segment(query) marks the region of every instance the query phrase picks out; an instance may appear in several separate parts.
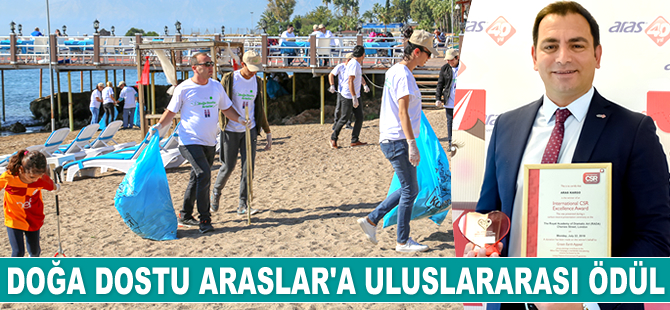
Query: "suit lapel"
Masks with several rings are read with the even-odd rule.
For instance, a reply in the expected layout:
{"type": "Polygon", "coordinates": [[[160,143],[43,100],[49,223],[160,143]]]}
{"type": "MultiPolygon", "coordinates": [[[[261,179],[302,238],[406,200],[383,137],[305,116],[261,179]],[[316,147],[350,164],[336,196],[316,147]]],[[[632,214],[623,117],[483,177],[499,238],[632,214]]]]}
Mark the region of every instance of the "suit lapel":
{"type": "MultiPolygon", "coordinates": [[[[516,181],[529,136],[538,110],[541,107],[543,96],[540,99],[522,108],[521,109],[520,113],[515,113],[517,119],[512,119],[511,122],[516,125],[507,134],[511,136],[505,141],[509,141],[509,144],[504,146],[505,150],[509,152],[509,159],[511,159],[511,165],[509,172],[504,174],[505,180],[506,192],[510,195],[506,197],[513,197],[516,189],[516,181]]],[[[511,210],[513,202],[510,202],[509,208],[511,210]]]]}
{"type": "Polygon", "coordinates": [[[611,116],[608,107],[611,104],[605,99],[595,90],[593,97],[584,121],[585,121],[572,159],[572,163],[581,163],[588,162],[593,152],[595,146],[604,128],[611,116]]]}

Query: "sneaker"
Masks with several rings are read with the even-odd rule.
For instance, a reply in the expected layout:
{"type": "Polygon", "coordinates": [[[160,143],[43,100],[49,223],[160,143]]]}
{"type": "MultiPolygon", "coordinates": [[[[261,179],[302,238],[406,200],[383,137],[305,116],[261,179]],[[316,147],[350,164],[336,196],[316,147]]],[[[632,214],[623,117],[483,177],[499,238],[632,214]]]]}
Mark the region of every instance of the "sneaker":
{"type": "Polygon", "coordinates": [[[376,238],[376,226],[374,226],[368,222],[367,218],[363,217],[365,218],[359,218],[357,221],[360,226],[365,234],[368,240],[374,244],[377,244],[378,242],[376,238]]]}
{"type": "Polygon", "coordinates": [[[180,226],[187,227],[197,226],[200,224],[196,219],[192,218],[185,219],[185,220],[181,218],[178,218],[178,223],[180,226]]]}
{"type": "Polygon", "coordinates": [[[210,210],[213,212],[217,212],[219,208],[219,203],[221,195],[219,194],[212,193],[210,197],[210,210]]]}
{"type": "Polygon", "coordinates": [[[212,223],[202,223],[204,224],[200,224],[199,232],[203,234],[214,230],[214,227],[210,224],[212,223]]]}
{"type": "Polygon", "coordinates": [[[424,252],[428,250],[429,248],[428,246],[419,244],[410,237],[407,242],[403,245],[396,245],[396,251],[401,252],[409,253],[414,252],[424,252]]]}
{"type": "MultiPolygon", "coordinates": [[[[239,206],[237,210],[237,214],[239,215],[243,215],[246,214],[247,207],[245,206],[239,206]]],[[[259,212],[259,210],[251,208],[251,215],[253,215],[259,212]]]]}

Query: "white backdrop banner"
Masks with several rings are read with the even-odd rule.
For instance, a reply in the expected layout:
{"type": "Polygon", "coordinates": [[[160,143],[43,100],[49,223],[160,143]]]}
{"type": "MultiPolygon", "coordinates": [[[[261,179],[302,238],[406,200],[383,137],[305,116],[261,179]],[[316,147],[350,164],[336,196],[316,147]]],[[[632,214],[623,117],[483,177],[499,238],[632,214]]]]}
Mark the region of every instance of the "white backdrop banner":
{"type": "MultiPolygon", "coordinates": [[[[535,0],[502,1],[498,0],[475,0],[472,4],[466,26],[459,70],[454,115],[454,141],[459,148],[452,161],[452,192],[454,209],[474,209],[482,185],[487,139],[492,131],[497,115],[537,100],[544,94],[544,86],[539,75],[534,69],[531,55],[532,39],[532,28],[536,14],[545,6],[553,1],[535,0]]],[[[604,97],[628,108],[651,116],[655,121],[666,154],[670,154],[670,42],[670,0],[635,2],[620,0],[578,0],[599,23],[602,49],[601,68],[596,70],[594,85],[604,97]]]]}

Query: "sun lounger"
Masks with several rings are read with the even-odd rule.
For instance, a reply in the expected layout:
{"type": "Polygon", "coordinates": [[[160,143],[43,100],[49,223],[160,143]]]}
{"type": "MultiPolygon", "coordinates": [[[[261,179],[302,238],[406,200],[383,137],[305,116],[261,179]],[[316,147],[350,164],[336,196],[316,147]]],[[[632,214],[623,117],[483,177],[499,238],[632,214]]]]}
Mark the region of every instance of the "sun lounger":
{"type": "MultiPolygon", "coordinates": [[[[114,169],[126,173],[133,165],[141,153],[148,144],[152,135],[151,131],[134,151],[124,150],[120,150],[106,154],[91,158],[87,158],[68,163],[63,166],[63,174],[67,170],[66,181],[71,182],[77,174],[91,176],[95,169],[93,168],[100,168],[101,173],[105,172],[109,169],[114,169]]],[[[166,150],[160,149],[164,167],[171,168],[181,165],[185,160],[177,148],[166,150]]]]}
{"type": "Polygon", "coordinates": [[[85,158],[89,158],[98,156],[104,154],[123,149],[136,145],[135,141],[120,144],[113,139],[114,136],[118,131],[123,124],[123,121],[118,120],[110,123],[100,134],[96,139],[87,146],[85,146],[84,152],[86,152],[85,158]]]}
{"type": "Polygon", "coordinates": [[[86,157],[87,153],[85,151],[86,146],[88,146],[93,136],[99,128],[99,124],[91,124],[79,130],[80,131],[72,142],[68,144],[64,144],[60,146],[58,151],[54,152],[54,155],[67,155],[72,154],[78,159],[86,157]]]}
{"type": "MultiPolygon", "coordinates": [[[[43,153],[46,157],[52,157],[55,152],[59,150],[59,148],[66,138],[70,132],[70,128],[62,128],[52,132],[44,144],[31,146],[26,148],[29,151],[39,151],[43,153]]],[[[8,163],[10,157],[17,152],[0,156],[0,167],[5,167],[8,163]]]]}

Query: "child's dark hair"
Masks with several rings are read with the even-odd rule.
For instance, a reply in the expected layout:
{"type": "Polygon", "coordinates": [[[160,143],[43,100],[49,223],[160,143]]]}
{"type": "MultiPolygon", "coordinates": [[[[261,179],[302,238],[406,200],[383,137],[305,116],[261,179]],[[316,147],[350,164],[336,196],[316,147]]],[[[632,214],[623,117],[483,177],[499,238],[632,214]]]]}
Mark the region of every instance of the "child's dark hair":
{"type": "Polygon", "coordinates": [[[29,151],[26,149],[22,149],[15,154],[10,157],[7,168],[11,175],[15,176],[19,176],[19,167],[23,167],[23,171],[33,174],[43,174],[47,172],[47,163],[45,155],[38,151],[29,151]]]}

